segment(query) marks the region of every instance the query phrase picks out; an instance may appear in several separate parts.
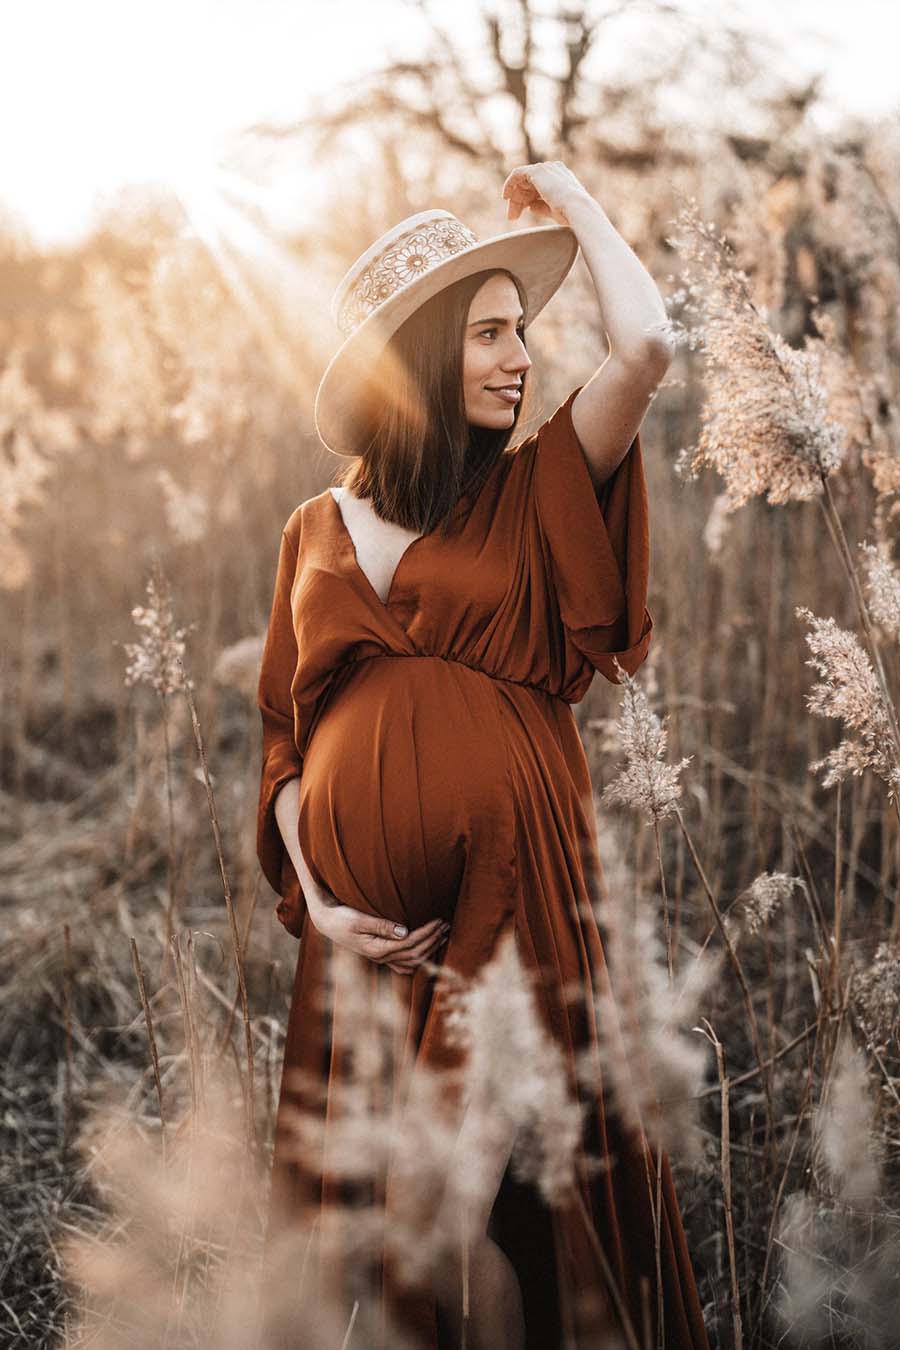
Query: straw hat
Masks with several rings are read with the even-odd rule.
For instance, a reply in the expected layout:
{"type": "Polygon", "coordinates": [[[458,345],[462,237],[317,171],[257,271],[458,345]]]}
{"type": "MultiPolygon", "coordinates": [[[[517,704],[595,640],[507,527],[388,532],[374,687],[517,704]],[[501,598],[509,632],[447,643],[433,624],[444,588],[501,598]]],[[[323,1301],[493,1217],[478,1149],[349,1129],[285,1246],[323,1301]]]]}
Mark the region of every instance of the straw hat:
{"type": "Polygon", "coordinates": [[[337,287],[330,308],[344,341],[330,361],[317,389],[314,414],[317,434],[332,454],[360,455],[354,444],[354,412],[362,380],[388,341],[410,315],[437,292],[467,276],[489,268],[506,268],[517,277],[526,295],[524,325],[531,323],[562,283],[578,255],[578,240],[571,228],[555,225],[518,229],[481,241],[448,210],[430,209],[408,217],[382,235],[351,266],[337,287]]]}

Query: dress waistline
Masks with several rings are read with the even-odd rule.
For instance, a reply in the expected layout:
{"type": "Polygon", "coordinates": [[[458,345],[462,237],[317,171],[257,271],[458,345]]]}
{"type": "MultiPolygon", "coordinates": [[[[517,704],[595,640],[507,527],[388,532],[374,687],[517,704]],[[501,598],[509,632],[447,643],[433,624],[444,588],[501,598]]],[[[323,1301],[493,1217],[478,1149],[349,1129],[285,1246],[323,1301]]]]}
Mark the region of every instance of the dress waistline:
{"type": "Polygon", "coordinates": [[[352,666],[370,660],[386,658],[413,659],[435,659],[456,664],[491,679],[535,690],[549,697],[568,703],[563,696],[536,682],[521,680],[497,674],[456,658],[446,656],[440,653],[414,652],[409,653],[382,651],[355,658],[345,664],[352,666]]]}

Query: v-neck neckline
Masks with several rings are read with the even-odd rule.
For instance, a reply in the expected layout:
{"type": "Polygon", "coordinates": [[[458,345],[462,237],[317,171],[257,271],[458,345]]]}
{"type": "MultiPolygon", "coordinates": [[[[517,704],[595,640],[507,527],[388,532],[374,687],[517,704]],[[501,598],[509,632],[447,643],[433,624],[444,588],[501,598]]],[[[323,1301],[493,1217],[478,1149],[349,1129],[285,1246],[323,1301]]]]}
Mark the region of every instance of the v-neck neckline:
{"type": "MultiPolygon", "coordinates": [[[[354,540],[344,518],[339,501],[329,487],[326,491],[337,517],[337,525],[349,556],[354,572],[361,580],[379,607],[389,612],[394,599],[394,593],[404,564],[413,550],[427,540],[434,537],[434,531],[417,536],[411,540],[403,551],[394,569],[386,599],[381,598],[359,561],[354,540]]],[[[459,499],[453,509],[452,518],[455,520],[464,504],[469,500],[469,493],[464,493],[459,499]]]]}
{"type": "Polygon", "coordinates": [[[355,542],[343,515],[340,503],[329,486],[326,492],[332,503],[337,516],[338,525],[348,550],[355,574],[359,576],[379,606],[386,610],[390,607],[401,566],[411,550],[427,536],[423,535],[416,536],[409,542],[395,565],[386,599],[381,598],[359,561],[355,542]]]}
{"type": "MultiPolygon", "coordinates": [[[[378,606],[388,614],[392,605],[401,570],[416,548],[434,538],[439,527],[426,534],[416,536],[405,548],[395,567],[386,599],[383,601],[359,562],[353,537],[344,519],[339,502],[329,486],[325,492],[336,515],[337,527],[345,549],[349,556],[354,575],[358,576],[378,606]]],[[[515,452],[507,450],[500,454],[482,484],[476,499],[469,490],[462,493],[451,512],[451,520],[456,522],[467,507],[473,510],[483,495],[488,483],[497,472],[501,464],[509,461],[518,450],[518,445],[515,452]]]]}

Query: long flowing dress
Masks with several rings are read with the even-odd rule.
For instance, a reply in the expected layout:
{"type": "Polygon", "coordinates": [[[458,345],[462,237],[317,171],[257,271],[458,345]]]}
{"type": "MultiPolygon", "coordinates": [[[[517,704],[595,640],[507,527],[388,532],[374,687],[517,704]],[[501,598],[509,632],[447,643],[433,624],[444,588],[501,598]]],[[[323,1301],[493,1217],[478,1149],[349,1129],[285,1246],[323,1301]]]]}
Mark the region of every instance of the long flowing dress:
{"type": "MultiPolygon", "coordinates": [[[[591,1000],[575,1006],[565,992],[574,981],[588,991],[601,989],[608,971],[595,906],[604,893],[588,764],[571,706],[583,698],[596,672],[618,684],[612,656],[632,675],[647,655],[653,622],[646,606],[650,552],[647,491],[639,435],[611,477],[596,490],[570,416],[578,386],[532,436],[502,454],[475,499],[460,498],[447,537],[438,530],[415,539],[403,553],[384,603],[361,568],[337,501],[329,489],[297,506],[284,528],[259,683],[264,748],[256,843],[263,872],[280,897],[275,913],[299,943],[275,1132],[270,1230],[293,1214],[340,1204],[348,1190],[323,1157],[315,1169],[301,1164],[287,1142],[286,1116],[291,1109],[335,1111],[347,1061],[342,1012],[389,982],[405,1014],[397,1048],[397,1074],[412,1060],[436,1067],[457,1062],[447,1043],[446,1002],[432,973],[400,974],[361,956],[336,963],[334,945],[313,926],[274,815],[274,799],[286,780],[300,777],[298,837],[313,879],[348,905],[416,927],[439,914],[453,924],[441,962],[467,978],[476,974],[510,931],[536,984],[541,1015],[572,1069],[571,1093],[586,1105],[585,1149],[608,1166],[579,1172],[582,1205],[552,1218],[537,1192],[506,1170],[491,1226],[520,1276],[529,1350],[626,1344],[603,1334],[618,1324],[606,1290],[612,1273],[640,1338],[648,1305],[654,1347],[658,1311],[653,1212],[657,1161],[622,1126],[600,1074],[589,1093],[574,1071],[576,1055],[599,1036],[591,1000]],[[580,1315],[565,1338],[560,1279],[582,1294],[580,1315]],[[321,1085],[317,1107],[302,1082],[321,1085]]],[[[664,1343],[668,1350],[709,1350],[700,1303],[667,1154],[663,1150],[660,1237],[664,1343]]],[[[443,1350],[433,1299],[394,1292],[386,1261],[384,1290],[414,1345],[443,1350]]]]}

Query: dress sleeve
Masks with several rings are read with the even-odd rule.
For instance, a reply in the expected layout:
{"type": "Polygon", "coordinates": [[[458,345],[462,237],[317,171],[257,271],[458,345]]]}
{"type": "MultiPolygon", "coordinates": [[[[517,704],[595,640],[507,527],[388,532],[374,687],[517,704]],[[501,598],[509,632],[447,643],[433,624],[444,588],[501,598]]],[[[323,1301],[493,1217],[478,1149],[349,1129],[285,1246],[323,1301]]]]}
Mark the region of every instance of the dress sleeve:
{"type": "Polygon", "coordinates": [[[594,485],[583,450],[575,432],[571,415],[572,403],[583,386],[577,386],[538,433],[533,490],[542,542],[549,557],[561,619],[569,639],[588,661],[613,684],[621,683],[613,667],[613,655],[632,676],[647,655],[654,622],[646,606],[650,561],[648,500],[640,439],[637,433],[619,466],[598,490],[594,485]]]}
{"type": "Polygon", "coordinates": [[[302,759],[295,742],[293,705],[291,686],[297,663],[297,644],[291,605],[291,590],[296,568],[297,552],[287,533],[282,532],[273,598],[258,680],[257,701],[262,721],[262,760],[257,822],[257,855],[264,875],[281,898],[275,910],[278,919],[293,936],[300,937],[306,905],[299,879],[284,844],[274,811],[275,799],[282,785],[302,772],[302,759]]]}

